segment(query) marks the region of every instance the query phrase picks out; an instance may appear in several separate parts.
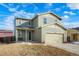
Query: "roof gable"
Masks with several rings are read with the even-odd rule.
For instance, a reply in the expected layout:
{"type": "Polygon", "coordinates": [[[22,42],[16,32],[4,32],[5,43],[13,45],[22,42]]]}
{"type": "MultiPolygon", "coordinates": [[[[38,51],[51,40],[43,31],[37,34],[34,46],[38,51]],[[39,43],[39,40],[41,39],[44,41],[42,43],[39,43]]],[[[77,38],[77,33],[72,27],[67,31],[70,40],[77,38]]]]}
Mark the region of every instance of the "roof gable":
{"type": "Polygon", "coordinates": [[[65,27],[61,25],[56,23],[55,25],[56,25],[60,27],[65,30],[66,30],[68,29],[64,28],[65,27]]]}
{"type": "Polygon", "coordinates": [[[50,14],[54,16],[60,20],[62,20],[59,16],[51,12],[46,12],[48,13],[41,13],[36,15],[33,19],[34,19],[41,15],[50,14]]]}

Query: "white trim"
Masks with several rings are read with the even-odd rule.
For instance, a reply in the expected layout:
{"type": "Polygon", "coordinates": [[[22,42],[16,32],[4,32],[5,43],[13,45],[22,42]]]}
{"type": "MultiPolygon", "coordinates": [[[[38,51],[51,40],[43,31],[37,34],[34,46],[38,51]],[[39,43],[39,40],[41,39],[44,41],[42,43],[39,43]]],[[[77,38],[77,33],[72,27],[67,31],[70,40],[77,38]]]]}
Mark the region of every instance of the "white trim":
{"type": "Polygon", "coordinates": [[[32,30],[31,32],[31,42],[32,40],[32,30]]]}
{"type": "Polygon", "coordinates": [[[29,41],[28,40],[27,30],[25,30],[25,42],[29,41]]]}

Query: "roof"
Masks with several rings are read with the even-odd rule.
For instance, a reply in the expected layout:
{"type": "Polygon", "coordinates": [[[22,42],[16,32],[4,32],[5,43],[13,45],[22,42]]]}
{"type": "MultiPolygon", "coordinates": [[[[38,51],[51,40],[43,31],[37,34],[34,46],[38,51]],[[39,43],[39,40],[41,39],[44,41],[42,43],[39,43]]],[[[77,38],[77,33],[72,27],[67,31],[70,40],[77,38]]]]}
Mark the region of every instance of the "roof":
{"type": "Polygon", "coordinates": [[[72,29],[79,30],[79,27],[77,27],[75,28],[72,29]]]}
{"type": "Polygon", "coordinates": [[[26,20],[30,20],[27,18],[15,18],[17,19],[26,20]]]}
{"type": "Polygon", "coordinates": [[[79,30],[79,27],[74,27],[76,28],[69,28],[69,30],[79,30]]]}
{"type": "Polygon", "coordinates": [[[75,30],[79,31],[79,27],[75,27],[77,28],[71,28],[68,30],[75,30]]]}

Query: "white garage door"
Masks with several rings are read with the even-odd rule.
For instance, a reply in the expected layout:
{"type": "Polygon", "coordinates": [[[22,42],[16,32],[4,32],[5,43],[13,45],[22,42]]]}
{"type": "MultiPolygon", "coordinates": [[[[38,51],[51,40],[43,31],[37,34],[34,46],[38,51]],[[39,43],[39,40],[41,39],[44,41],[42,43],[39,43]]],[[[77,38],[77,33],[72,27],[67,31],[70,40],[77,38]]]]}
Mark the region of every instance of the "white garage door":
{"type": "Polygon", "coordinates": [[[63,34],[46,34],[45,37],[45,43],[48,44],[58,43],[62,43],[63,41],[63,34]]]}

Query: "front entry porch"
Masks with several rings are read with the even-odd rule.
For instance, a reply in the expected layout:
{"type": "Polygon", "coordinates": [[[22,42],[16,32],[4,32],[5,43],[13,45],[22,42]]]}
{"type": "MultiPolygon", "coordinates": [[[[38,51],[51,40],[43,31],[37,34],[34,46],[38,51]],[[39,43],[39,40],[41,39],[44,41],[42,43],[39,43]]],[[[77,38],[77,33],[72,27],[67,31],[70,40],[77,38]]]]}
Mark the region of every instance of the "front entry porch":
{"type": "Polygon", "coordinates": [[[28,42],[32,41],[32,30],[22,30],[18,29],[20,30],[16,30],[16,42],[28,42]]]}

